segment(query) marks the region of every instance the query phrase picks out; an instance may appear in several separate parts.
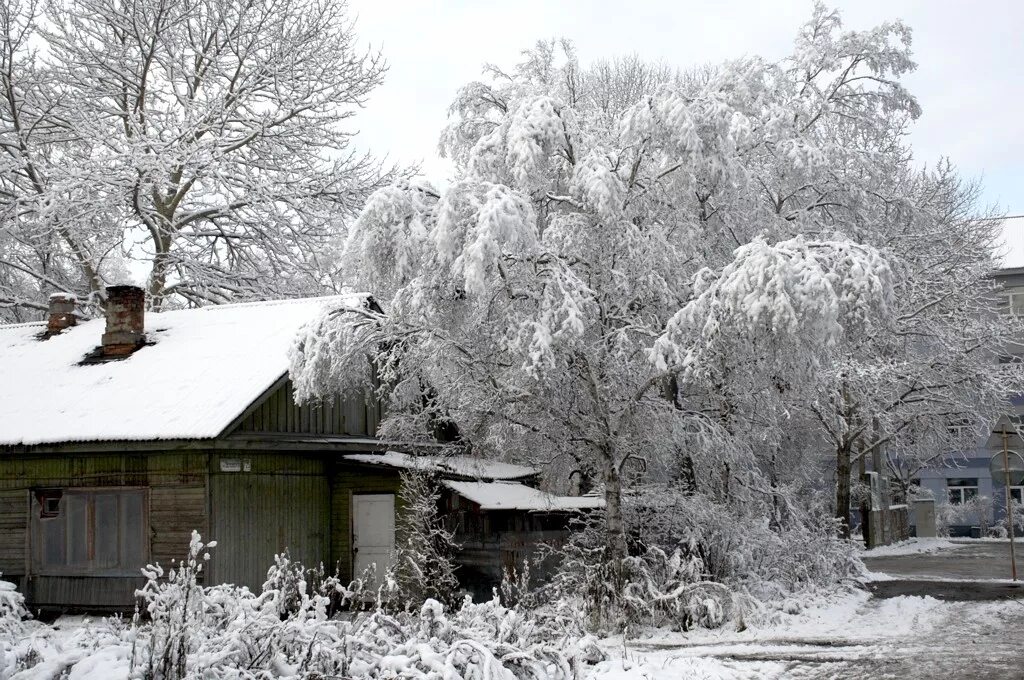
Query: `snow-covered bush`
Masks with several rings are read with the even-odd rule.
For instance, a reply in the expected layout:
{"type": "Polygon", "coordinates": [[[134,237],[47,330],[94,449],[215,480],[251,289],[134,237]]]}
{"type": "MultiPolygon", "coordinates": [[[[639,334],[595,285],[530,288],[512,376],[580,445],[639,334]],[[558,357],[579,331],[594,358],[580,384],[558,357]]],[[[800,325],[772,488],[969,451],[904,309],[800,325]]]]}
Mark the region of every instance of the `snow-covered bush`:
{"type": "MultiPolygon", "coordinates": [[[[1015,536],[1024,536],[1024,505],[1019,501],[1014,500],[1012,503],[1013,524],[1015,536]]],[[[992,529],[992,533],[999,537],[1004,538],[1008,537],[1009,531],[1010,516],[1004,511],[1002,518],[996,523],[992,529]]]]}
{"type": "Polygon", "coordinates": [[[618,562],[608,560],[600,518],[599,514],[580,519],[567,544],[553,551],[561,561],[553,579],[520,599],[535,607],[546,601],[558,603],[549,615],[566,615],[577,609],[582,615],[574,618],[590,632],[620,631],[628,627],[666,626],[685,631],[695,627],[716,628],[736,618],[742,604],[729,587],[710,578],[693,542],[675,546],[667,551],[657,546],[632,542],[630,556],[618,562]]]}
{"type": "Polygon", "coordinates": [[[553,581],[521,599],[534,605],[545,600],[564,600],[563,607],[578,607],[589,630],[620,630],[626,627],[667,626],[685,631],[696,626],[714,628],[730,623],[743,628],[753,612],[778,607],[806,592],[833,588],[861,571],[854,544],[838,537],[836,520],[820,509],[820,499],[803,507],[790,506],[774,520],[771,508],[749,500],[718,501],[711,496],[664,487],[627,494],[623,512],[630,540],[629,556],[619,564],[608,561],[599,513],[580,518],[566,546],[553,551],[561,561],[553,581]]]}
{"type": "MultiPolygon", "coordinates": [[[[368,611],[358,609],[374,595],[363,590],[362,580],[343,588],[336,578],[324,578],[322,568],[310,570],[283,554],[277,556],[260,593],[232,585],[202,586],[199,578],[208,554],[199,534],[193,534],[187,558],[166,573],[157,565],[146,568],[147,584],[138,592],[142,602],[139,613],[129,624],[116,619],[89,624],[58,640],[51,628],[37,625],[36,634],[20,641],[0,635],[0,680],[56,680],[66,678],[101,677],[107,680],[246,680],[336,678],[447,680],[566,680],[578,678],[581,660],[598,660],[602,653],[579,630],[551,616],[540,617],[524,607],[504,607],[497,595],[489,602],[446,607],[432,598],[412,609],[386,610],[379,599],[368,611]],[[330,617],[331,606],[350,610],[330,617]]],[[[1,601],[20,606],[20,596],[6,588],[0,592],[1,601]]]]}
{"type": "Polygon", "coordinates": [[[148,644],[140,660],[146,680],[180,680],[185,677],[187,657],[197,647],[201,621],[205,611],[205,593],[197,581],[204,564],[211,557],[202,549],[216,547],[216,541],[205,545],[197,532],[193,530],[187,557],[175,568],[171,567],[164,579],[164,570],[159,564],[149,565],[142,572],[148,578],[145,586],[136,592],[150,621],[148,644]]]}
{"type": "Polygon", "coordinates": [[[22,635],[25,626],[24,621],[28,616],[23,597],[11,582],[0,580],[0,680],[6,680],[13,675],[17,668],[19,662],[18,653],[15,649],[15,641],[22,635]]]}
{"type": "Polygon", "coordinates": [[[387,576],[386,603],[390,608],[418,608],[428,599],[438,601],[448,606],[454,604],[453,597],[458,587],[453,556],[456,547],[453,534],[444,527],[439,512],[440,493],[435,479],[421,469],[402,472],[399,498],[401,509],[397,520],[395,553],[387,576]]]}
{"type": "Polygon", "coordinates": [[[23,620],[29,616],[23,595],[18,592],[14,583],[0,579],[0,640],[11,638],[20,632],[23,628],[23,620]]]}
{"type": "Polygon", "coordinates": [[[835,521],[821,506],[825,503],[809,491],[802,494],[807,500],[801,506],[792,500],[784,500],[785,512],[755,498],[732,498],[722,501],[704,494],[689,494],[666,487],[631,496],[625,510],[632,532],[640,544],[670,550],[682,545],[701,561],[706,578],[723,583],[740,584],[758,597],[769,600],[805,589],[832,585],[858,572],[859,567],[854,546],[848,541],[839,538],[835,521]]]}

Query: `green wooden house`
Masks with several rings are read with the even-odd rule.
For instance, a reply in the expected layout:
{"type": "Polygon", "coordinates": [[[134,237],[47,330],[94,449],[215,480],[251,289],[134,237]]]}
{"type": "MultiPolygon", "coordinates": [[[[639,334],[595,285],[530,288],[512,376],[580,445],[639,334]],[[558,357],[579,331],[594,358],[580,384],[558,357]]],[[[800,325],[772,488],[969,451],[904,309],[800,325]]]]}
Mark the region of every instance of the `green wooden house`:
{"type": "MultiPolygon", "coordinates": [[[[379,405],[369,398],[338,399],[315,406],[296,404],[287,374],[289,349],[301,327],[326,309],[376,303],[367,295],[253,303],[145,314],[142,290],[128,286],[109,288],[106,318],[77,322],[73,300],[55,295],[46,323],[0,326],[0,527],[0,574],[18,583],[32,607],[40,609],[130,609],[146,563],[169,564],[184,555],[193,529],[218,543],[205,576],[207,583],[231,582],[259,589],[275,554],[287,548],[294,559],[338,569],[346,579],[371,564],[386,565],[395,541],[396,498],[402,468],[426,466],[448,481],[505,484],[503,492],[537,478],[534,468],[466,459],[415,457],[391,451],[377,436],[379,405]]],[[[509,522],[507,514],[557,511],[558,499],[534,490],[509,497],[527,501],[489,509],[466,499],[460,505],[451,486],[445,504],[474,512],[468,524],[487,528],[492,510],[503,528],[541,525],[536,521],[509,522]]],[[[503,544],[524,545],[521,534],[486,535],[478,547],[491,546],[490,574],[521,553],[497,554],[503,544]]]]}

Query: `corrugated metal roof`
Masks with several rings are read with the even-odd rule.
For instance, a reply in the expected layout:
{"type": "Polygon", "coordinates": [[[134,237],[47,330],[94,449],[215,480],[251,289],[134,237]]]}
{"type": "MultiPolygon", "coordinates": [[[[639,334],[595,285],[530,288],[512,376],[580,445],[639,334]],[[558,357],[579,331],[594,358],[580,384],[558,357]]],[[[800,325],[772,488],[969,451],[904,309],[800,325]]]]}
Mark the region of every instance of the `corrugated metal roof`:
{"type": "Polygon", "coordinates": [[[443,481],[444,485],[461,496],[479,505],[482,510],[520,510],[542,512],[570,511],[603,508],[605,503],[602,498],[591,496],[557,496],[544,491],[513,482],[471,482],[443,481]]]}
{"type": "Polygon", "coordinates": [[[464,456],[444,456],[422,455],[418,456],[392,451],[378,454],[351,454],[343,456],[347,461],[378,465],[402,469],[418,469],[445,476],[489,480],[519,480],[539,475],[539,470],[531,467],[464,456]]]}
{"type": "Polygon", "coordinates": [[[63,442],[215,438],[256,399],[288,371],[288,351],[299,329],[325,308],[362,303],[368,295],[355,295],[240,304],[146,314],[146,338],[155,344],[141,348],[125,360],[79,366],[84,356],[98,346],[106,323],[103,319],[90,320],[44,341],[36,339],[44,324],[19,324],[0,328],[0,445],[33,445],[63,442]]]}

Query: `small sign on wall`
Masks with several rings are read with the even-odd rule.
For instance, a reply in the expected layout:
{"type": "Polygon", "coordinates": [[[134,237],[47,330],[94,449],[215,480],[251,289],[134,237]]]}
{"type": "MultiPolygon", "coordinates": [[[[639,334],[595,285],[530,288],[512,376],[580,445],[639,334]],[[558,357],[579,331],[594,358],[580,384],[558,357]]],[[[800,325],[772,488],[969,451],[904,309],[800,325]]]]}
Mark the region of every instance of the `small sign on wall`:
{"type": "Polygon", "coordinates": [[[251,459],[225,458],[221,458],[219,462],[221,472],[251,472],[251,459]]]}

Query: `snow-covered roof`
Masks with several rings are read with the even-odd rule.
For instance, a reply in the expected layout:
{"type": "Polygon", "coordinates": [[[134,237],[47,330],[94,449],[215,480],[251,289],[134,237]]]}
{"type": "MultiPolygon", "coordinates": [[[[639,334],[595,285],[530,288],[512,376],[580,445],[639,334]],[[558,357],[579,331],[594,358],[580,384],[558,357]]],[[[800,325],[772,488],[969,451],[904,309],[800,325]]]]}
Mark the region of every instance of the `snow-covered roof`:
{"type": "Polygon", "coordinates": [[[345,459],[354,462],[373,464],[402,469],[418,469],[439,474],[465,478],[489,480],[515,480],[527,478],[540,474],[537,469],[525,466],[484,460],[466,456],[415,456],[399,452],[390,451],[380,454],[346,454],[345,459]]]}
{"type": "Polygon", "coordinates": [[[593,496],[557,496],[544,491],[513,482],[473,482],[443,481],[444,485],[461,496],[480,506],[481,510],[519,510],[544,512],[592,509],[604,507],[604,499],[593,496]]]}
{"type": "Polygon", "coordinates": [[[1000,267],[1004,269],[1024,268],[1024,215],[1006,218],[1002,220],[1002,244],[997,251],[997,259],[1000,263],[1000,267]]]}
{"type": "Polygon", "coordinates": [[[0,325],[0,445],[34,445],[50,443],[92,441],[127,441],[212,438],[222,433],[255,400],[288,372],[288,350],[301,326],[315,317],[322,308],[357,304],[368,297],[364,294],[230,305],[145,314],[145,337],[154,344],[142,347],[125,360],[83,365],[78,363],[100,344],[106,320],[94,318],[42,342],[37,337],[46,324],[0,325]]]}

